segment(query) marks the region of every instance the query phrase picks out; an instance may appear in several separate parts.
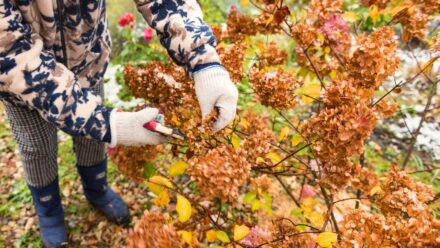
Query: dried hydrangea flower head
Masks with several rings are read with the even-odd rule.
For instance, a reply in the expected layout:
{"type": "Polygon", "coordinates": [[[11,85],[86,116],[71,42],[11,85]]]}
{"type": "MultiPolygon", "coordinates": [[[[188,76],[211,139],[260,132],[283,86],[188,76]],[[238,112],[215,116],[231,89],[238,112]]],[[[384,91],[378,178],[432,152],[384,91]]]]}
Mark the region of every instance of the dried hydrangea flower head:
{"type": "Polygon", "coordinates": [[[399,63],[396,53],[397,42],[394,38],[394,32],[392,28],[393,27],[385,26],[376,30],[367,37],[361,34],[358,39],[359,41],[359,46],[351,58],[347,69],[351,77],[356,81],[355,83],[360,87],[374,90],[378,88],[388,76],[392,75],[398,67],[399,63]]]}
{"type": "Polygon", "coordinates": [[[403,213],[409,217],[416,217],[425,213],[429,210],[427,202],[432,199],[432,188],[422,183],[413,181],[407,174],[398,171],[397,167],[394,167],[389,171],[386,183],[382,187],[382,191],[377,202],[380,209],[386,215],[396,215],[401,216],[403,213]]]}
{"type": "Polygon", "coordinates": [[[238,11],[237,7],[233,5],[230,9],[228,16],[227,23],[227,30],[226,37],[232,41],[234,42],[239,40],[243,40],[246,35],[256,35],[257,31],[255,28],[255,24],[253,18],[249,16],[244,15],[238,11]]]}
{"type": "Polygon", "coordinates": [[[201,194],[203,199],[211,200],[218,199],[224,202],[235,202],[239,195],[239,191],[249,178],[251,166],[242,154],[243,151],[237,150],[229,145],[221,145],[209,151],[204,155],[195,157],[190,161],[191,167],[188,172],[201,194]]]}
{"type": "Polygon", "coordinates": [[[318,19],[325,19],[330,15],[342,12],[342,7],[343,1],[341,0],[312,0],[308,8],[309,15],[318,19]]]}
{"type": "Polygon", "coordinates": [[[273,221],[273,223],[270,227],[270,232],[271,240],[276,241],[269,244],[268,243],[268,247],[279,248],[304,247],[307,248],[311,248],[315,246],[315,242],[313,237],[307,233],[301,234],[293,224],[292,222],[287,219],[281,218],[283,219],[278,219],[273,221]]]}
{"type": "Polygon", "coordinates": [[[170,222],[169,215],[156,212],[145,211],[143,215],[140,220],[136,223],[133,229],[129,233],[126,241],[127,243],[127,248],[155,248],[184,247],[179,236],[176,231],[174,227],[170,222]]]}
{"type": "Polygon", "coordinates": [[[308,48],[308,47],[314,43],[317,38],[318,30],[318,29],[312,25],[308,23],[299,23],[297,24],[292,26],[291,30],[291,34],[299,46],[304,49],[308,48]]]}
{"type": "Polygon", "coordinates": [[[145,163],[149,161],[153,161],[161,150],[161,146],[153,146],[131,147],[118,146],[114,148],[110,148],[108,153],[112,160],[117,166],[119,171],[121,172],[132,180],[138,182],[144,181],[143,175],[143,171],[145,163]]]}
{"type": "Polygon", "coordinates": [[[228,46],[218,46],[217,51],[219,55],[223,65],[229,73],[232,81],[235,83],[238,83],[242,81],[244,73],[243,68],[245,60],[247,54],[247,50],[248,46],[245,40],[240,40],[228,46]]]}
{"type": "Polygon", "coordinates": [[[273,71],[265,71],[264,69],[260,69],[256,67],[252,67],[249,74],[249,79],[255,91],[255,93],[258,99],[263,105],[272,107],[276,109],[283,110],[293,108],[296,104],[296,97],[295,90],[302,84],[293,75],[285,71],[281,68],[274,69],[273,71]]]}
{"type": "Polygon", "coordinates": [[[398,13],[393,17],[393,21],[402,24],[403,30],[402,39],[406,42],[410,41],[415,38],[421,40],[423,40],[426,35],[426,29],[429,19],[429,15],[424,12],[420,7],[421,6],[417,6],[413,8],[406,8],[398,13]]]}
{"type": "Polygon", "coordinates": [[[392,167],[389,171],[387,179],[385,183],[381,185],[381,191],[376,203],[381,213],[371,213],[361,209],[354,210],[344,216],[344,220],[340,224],[340,228],[342,240],[335,246],[339,248],[358,247],[376,247],[377,243],[384,247],[440,247],[440,220],[435,219],[426,202],[432,199],[432,191],[430,187],[414,181],[406,174],[398,171],[397,167],[392,167]]]}
{"type": "Polygon", "coordinates": [[[288,57],[288,53],[280,48],[279,44],[273,41],[268,44],[261,47],[261,50],[259,56],[259,66],[262,68],[268,66],[280,65],[285,63],[286,62],[287,62],[288,57]]]}
{"type": "Polygon", "coordinates": [[[377,174],[373,171],[369,169],[364,167],[365,168],[361,168],[360,172],[358,177],[352,180],[352,184],[353,188],[360,190],[365,194],[368,195],[375,186],[379,185],[379,178],[377,174]]]}

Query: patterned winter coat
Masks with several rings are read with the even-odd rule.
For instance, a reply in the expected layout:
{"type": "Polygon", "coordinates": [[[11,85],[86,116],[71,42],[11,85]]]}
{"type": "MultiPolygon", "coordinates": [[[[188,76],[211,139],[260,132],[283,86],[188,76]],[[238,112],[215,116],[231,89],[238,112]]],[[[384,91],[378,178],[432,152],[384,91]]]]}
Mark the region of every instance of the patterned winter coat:
{"type": "MultiPolygon", "coordinates": [[[[109,121],[111,109],[102,105],[102,100],[88,89],[101,81],[108,63],[111,46],[106,13],[106,0],[0,0],[0,99],[13,104],[25,105],[38,111],[44,119],[54,123],[60,128],[71,135],[83,135],[107,142],[111,140],[109,121]]],[[[151,27],[156,30],[163,45],[175,62],[192,70],[201,65],[220,62],[215,47],[216,40],[209,27],[203,22],[201,9],[196,0],[135,0],[137,7],[151,27]]]]}

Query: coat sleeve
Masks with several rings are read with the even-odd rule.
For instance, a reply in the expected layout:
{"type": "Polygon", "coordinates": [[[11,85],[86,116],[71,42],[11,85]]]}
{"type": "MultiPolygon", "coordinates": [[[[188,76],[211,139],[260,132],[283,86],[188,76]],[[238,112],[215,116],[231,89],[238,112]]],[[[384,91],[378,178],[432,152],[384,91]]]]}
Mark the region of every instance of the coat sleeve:
{"type": "Polygon", "coordinates": [[[101,98],[90,91],[82,88],[74,74],[62,64],[56,62],[53,52],[44,49],[42,38],[34,32],[29,24],[24,23],[20,12],[10,0],[0,0],[0,97],[5,97],[14,101],[24,103],[32,109],[37,110],[44,119],[55,124],[59,128],[71,135],[76,136],[80,135],[102,141],[109,142],[109,117],[111,109],[104,107],[101,103],[101,98]]]}
{"type": "Polygon", "coordinates": [[[138,10],[143,16],[150,26],[156,30],[160,38],[161,43],[167,50],[171,58],[179,65],[185,65],[190,70],[194,70],[198,65],[209,64],[220,64],[220,60],[215,48],[216,44],[216,39],[209,26],[203,20],[203,15],[200,6],[196,0],[135,0],[138,10]]]}

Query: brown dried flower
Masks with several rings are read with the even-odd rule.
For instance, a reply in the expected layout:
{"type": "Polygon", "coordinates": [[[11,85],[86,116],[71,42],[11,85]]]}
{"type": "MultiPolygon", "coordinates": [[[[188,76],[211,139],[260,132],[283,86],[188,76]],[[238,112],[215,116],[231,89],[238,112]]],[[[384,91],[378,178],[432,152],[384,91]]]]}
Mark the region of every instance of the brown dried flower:
{"type": "Polygon", "coordinates": [[[272,42],[268,44],[263,46],[259,55],[259,66],[262,68],[268,66],[280,65],[286,62],[287,61],[288,53],[284,50],[282,50],[276,42],[272,41],[272,42]]]}
{"type": "Polygon", "coordinates": [[[415,38],[421,40],[423,40],[426,34],[426,30],[428,22],[429,15],[422,10],[419,5],[415,5],[417,6],[405,8],[394,16],[393,17],[393,21],[402,24],[404,30],[403,31],[402,39],[406,42],[410,41],[415,38]]]}
{"type": "Polygon", "coordinates": [[[160,248],[179,247],[183,247],[181,240],[175,229],[173,225],[169,223],[169,216],[165,214],[154,212],[145,211],[143,215],[140,220],[136,223],[134,229],[129,232],[126,242],[127,242],[127,248],[160,248]]]}
{"type": "Polygon", "coordinates": [[[234,42],[237,41],[242,40],[247,35],[256,35],[257,32],[253,18],[249,16],[244,15],[238,11],[237,7],[233,5],[230,9],[228,16],[227,23],[227,38],[234,42]]]}
{"type": "Polygon", "coordinates": [[[124,147],[119,145],[114,148],[109,148],[108,153],[112,160],[117,166],[120,171],[131,179],[138,182],[143,180],[143,172],[144,164],[149,161],[153,161],[161,150],[161,146],[153,146],[131,147],[124,147]]]}
{"type": "Polygon", "coordinates": [[[299,81],[289,73],[278,67],[275,71],[267,71],[253,67],[250,71],[249,75],[249,79],[252,85],[259,100],[262,104],[266,106],[270,106],[276,109],[282,110],[291,108],[296,105],[296,100],[295,102],[296,95],[294,92],[302,83],[299,81]]]}
{"type": "Polygon", "coordinates": [[[227,70],[230,74],[231,79],[234,83],[238,83],[242,81],[243,75],[244,74],[243,69],[244,64],[248,46],[244,39],[226,47],[218,46],[217,50],[223,65],[227,70]]]}
{"type": "Polygon", "coordinates": [[[192,166],[188,171],[192,178],[195,182],[198,190],[201,192],[203,199],[212,200],[217,198],[224,202],[235,202],[239,194],[239,190],[248,179],[251,167],[241,152],[228,145],[221,145],[207,152],[205,155],[193,158],[190,162],[192,166]]]}
{"type": "Polygon", "coordinates": [[[359,37],[359,47],[354,53],[350,61],[347,69],[350,75],[360,87],[376,90],[382,83],[384,79],[393,74],[398,67],[399,61],[396,55],[396,50],[397,44],[394,38],[394,32],[392,28],[388,26],[385,26],[375,31],[368,37],[361,35],[359,37]]]}
{"type": "Polygon", "coordinates": [[[373,171],[367,168],[361,168],[359,175],[357,179],[358,180],[352,180],[352,186],[356,189],[357,189],[361,190],[364,194],[368,195],[374,187],[378,185],[379,183],[379,179],[376,173],[373,171]]]}

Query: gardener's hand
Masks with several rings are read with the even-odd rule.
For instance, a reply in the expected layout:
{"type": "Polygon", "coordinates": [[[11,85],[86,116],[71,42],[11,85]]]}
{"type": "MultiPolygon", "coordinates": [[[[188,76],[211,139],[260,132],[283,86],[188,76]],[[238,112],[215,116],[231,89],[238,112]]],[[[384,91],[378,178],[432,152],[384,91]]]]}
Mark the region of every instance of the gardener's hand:
{"type": "Polygon", "coordinates": [[[118,112],[115,110],[112,111],[110,118],[111,138],[111,142],[110,146],[113,147],[117,145],[117,144],[127,146],[156,145],[167,141],[166,137],[158,133],[149,130],[143,127],[144,124],[155,119],[159,112],[157,108],[146,108],[137,112],[118,112]]]}
{"type": "Polygon", "coordinates": [[[198,100],[200,105],[203,119],[212,112],[215,106],[219,109],[219,115],[216,122],[213,125],[214,131],[219,131],[225,127],[234,120],[236,112],[238,97],[238,93],[237,89],[231,80],[227,71],[221,66],[214,66],[212,67],[208,67],[194,73],[195,87],[198,100]]]}

